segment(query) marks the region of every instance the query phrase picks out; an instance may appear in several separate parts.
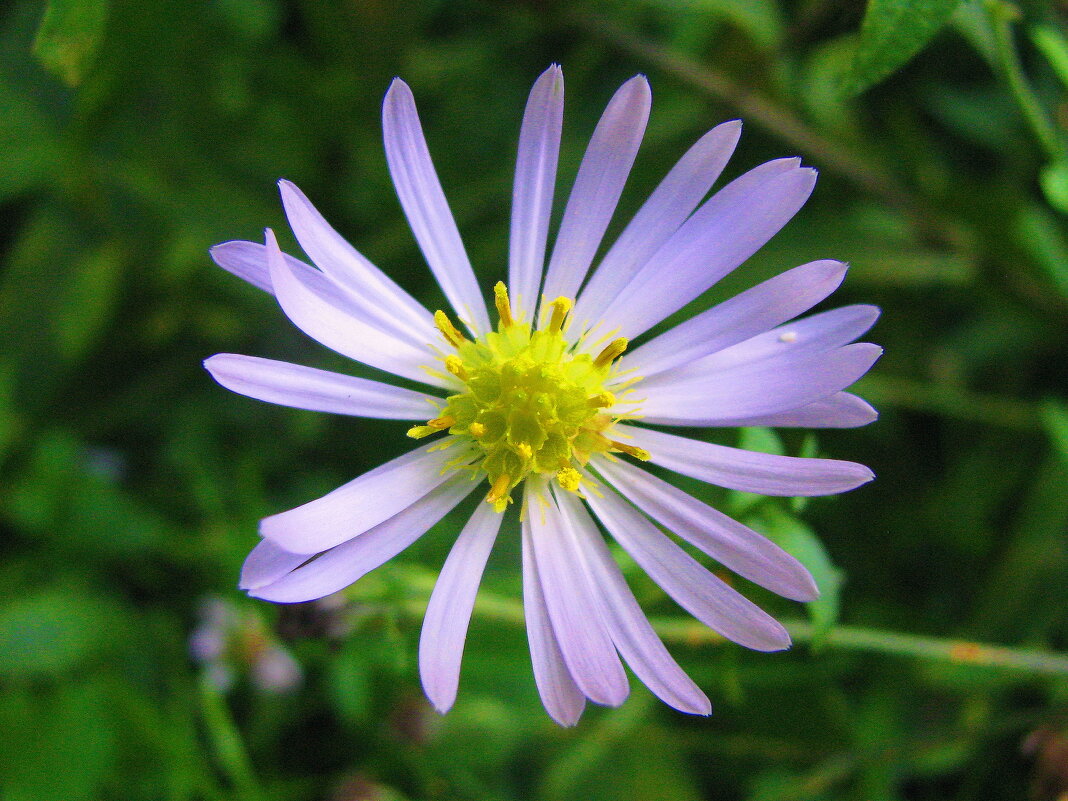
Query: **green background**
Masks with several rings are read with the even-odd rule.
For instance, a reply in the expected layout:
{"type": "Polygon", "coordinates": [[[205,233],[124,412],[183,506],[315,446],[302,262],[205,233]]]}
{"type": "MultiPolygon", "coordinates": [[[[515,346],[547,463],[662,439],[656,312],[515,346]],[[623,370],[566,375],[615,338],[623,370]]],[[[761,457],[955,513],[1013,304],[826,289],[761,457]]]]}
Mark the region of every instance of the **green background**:
{"type": "Polygon", "coordinates": [[[1068,160],[1064,157],[1068,61],[1062,4],[889,0],[755,0],[521,3],[280,0],[10,0],[0,7],[0,800],[183,799],[745,799],[749,801],[1057,798],[1066,788],[1068,602],[1068,408],[1064,403],[1068,357],[1068,160]],[[522,626],[517,542],[504,536],[492,558],[467,647],[458,704],[442,718],[422,698],[415,664],[421,607],[462,515],[453,515],[398,560],[355,585],[345,605],[280,608],[243,598],[234,584],[261,517],[312,499],[408,447],[403,424],[330,417],[252,402],[215,386],[199,362],[226,350],[360,373],[296,331],[269,297],[213,266],[206,249],[226,239],[259,239],[268,225],[295,254],[273,182],[289,177],[355,245],[432,309],[441,303],[390,186],[380,139],[380,100],[395,74],[412,85],[442,182],[484,287],[503,276],[515,145],[524,99],[534,78],[552,61],[564,65],[567,96],[558,208],[605,101],[624,79],[644,71],[655,93],[650,128],[612,230],[616,232],[690,143],[720,120],[743,117],[746,129],[726,178],[771,158],[796,154],[821,171],[814,197],[783,233],[695,307],[816,257],[848,260],[853,268],[831,304],[877,302],[884,314],[870,336],[887,354],[856,390],[881,408],[881,420],[865,429],[819,433],[715,432],[715,440],[790,453],[818,453],[870,464],[879,480],[848,495],[800,503],[687,487],[772,536],[813,567],[825,596],[807,608],[742,587],[790,625],[799,643],[787,654],[753,654],[706,636],[628,563],[627,576],[676,656],[714,701],[710,719],[689,718],[658,703],[638,683],[620,710],[590,708],[574,730],[555,727],[537,702],[522,626]],[[231,605],[226,688],[190,656],[189,640],[208,597],[231,605]],[[264,649],[283,648],[303,666],[300,685],[283,692],[254,680],[264,649]],[[1006,646],[1011,653],[959,645],[959,639],[1006,646]]]}

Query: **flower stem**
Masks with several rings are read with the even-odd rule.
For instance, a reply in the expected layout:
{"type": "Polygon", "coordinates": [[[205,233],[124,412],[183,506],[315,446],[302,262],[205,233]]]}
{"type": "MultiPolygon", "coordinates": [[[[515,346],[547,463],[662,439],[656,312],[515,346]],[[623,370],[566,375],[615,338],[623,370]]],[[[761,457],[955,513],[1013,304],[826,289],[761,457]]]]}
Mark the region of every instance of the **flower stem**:
{"type": "Polygon", "coordinates": [[[995,52],[1006,82],[1024,117],[1049,160],[1056,161],[1064,157],[1064,148],[1050,120],[1025,76],[1013,38],[1012,22],[1020,13],[1014,6],[1001,0],[987,0],[985,7],[994,36],[995,52]]]}
{"type": "MultiPolygon", "coordinates": [[[[806,643],[819,638],[821,648],[851,650],[894,655],[992,669],[1000,669],[1040,675],[1068,675],[1068,655],[1029,649],[1008,648],[990,644],[936,637],[907,634],[863,627],[839,625],[826,632],[817,632],[808,621],[785,619],[784,624],[795,642],[806,643]]],[[[658,634],[667,642],[694,647],[725,643],[721,636],[696,621],[654,618],[650,621],[658,634]]],[[[413,596],[389,604],[412,619],[420,619],[425,612],[427,600],[435,579],[432,573],[416,568],[397,568],[397,583],[406,585],[413,596]]],[[[481,590],[475,609],[481,616],[521,626],[524,619],[521,602],[481,590]]],[[[361,596],[358,586],[349,592],[355,600],[374,604],[385,599],[361,596]]]]}
{"type": "Polygon", "coordinates": [[[245,801],[258,801],[261,797],[250,762],[238,729],[232,717],[221,692],[209,681],[201,679],[200,689],[201,715],[206,728],[209,740],[219,766],[235,791],[235,798],[245,801]]]}

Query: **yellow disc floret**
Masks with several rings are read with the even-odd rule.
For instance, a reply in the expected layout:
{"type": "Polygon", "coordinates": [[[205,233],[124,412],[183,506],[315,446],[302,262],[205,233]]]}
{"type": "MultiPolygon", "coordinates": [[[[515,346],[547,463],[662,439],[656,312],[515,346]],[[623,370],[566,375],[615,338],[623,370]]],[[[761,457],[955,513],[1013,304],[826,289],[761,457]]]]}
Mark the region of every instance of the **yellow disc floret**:
{"type": "Polygon", "coordinates": [[[547,323],[540,331],[515,318],[505,286],[499,283],[493,290],[500,321],[497,329],[472,341],[463,336],[443,312],[434,314],[438,329],[455,352],[443,357],[445,370],[465,384],[463,391],[448,397],[438,417],[407,432],[417,439],[444,430],[469,440],[478,456],[472,467],[487,477],[491,488],[486,498],[500,512],[511,502],[511,491],[534,472],[551,478],[564,490],[579,494],[582,477],[577,468],[586,464],[592,454],[617,451],[648,459],[645,453],[605,436],[619,418],[610,414],[617,397],[604,387],[613,372],[615,359],[625,351],[627,341],[617,338],[595,358],[577,351],[564,335],[573,301],[563,297],[545,304],[547,323]]]}

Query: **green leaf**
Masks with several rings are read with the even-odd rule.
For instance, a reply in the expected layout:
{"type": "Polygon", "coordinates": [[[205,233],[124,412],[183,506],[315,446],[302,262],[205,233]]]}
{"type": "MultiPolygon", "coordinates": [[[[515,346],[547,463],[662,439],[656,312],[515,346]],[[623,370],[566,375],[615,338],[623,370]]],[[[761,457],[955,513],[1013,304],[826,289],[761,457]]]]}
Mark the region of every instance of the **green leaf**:
{"type": "Polygon", "coordinates": [[[959,4],[959,0],[870,0],[861,28],[859,41],[847,87],[849,94],[858,94],[892,74],[920,51],[943,26],[959,4]]]}
{"type": "Polygon", "coordinates": [[[1068,463],[1068,404],[1060,400],[1049,400],[1042,406],[1042,421],[1055,450],[1066,463],[1068,463]]]}
{"type": "Polygon", "coordinates": [[[1017,243],[1046,274],[1064,297],[1068,297],[1068,241],[1061,225],[1055,215],[1042,205],[1035,203],[1023,207],[1016,213],[1013,230],[1017,243]]]}
{"type": "Polygon", "coordinates": [[[1043,167],[1040,174],[1040,185],[1049,204],[1060,212],[1068,214],[1068,161],[1056,161],[1043,167]]]}
{"type": "Polygon", "coordinates": [[[781,547],[800,561],[811,573],[820,592],[820,598],[806,604],[813,627],[813,645],[817,646],[823,637],[837,622],[840,605],[840,592],[844,577],[842,571],[833,564],[821,541],[805,523],[773,507],[769,507],[758,520],[750,521],[754,528],[764,533],[781,547]]]}
{"type": "Polygon", "coordinates": [[[1031,38],[1034,45],[1044,55],[1057,76],[1066,89],[1068,86],[1068,41],[1060,31],[1053,26],[1044,25],[1031,28],[1031,38]]]}
{"type": "Polygon", "coordinates": [[[108,3],[104,0],[50,0],[47,6],[34,43],[34,53],[44,66],[71,87],[79,85],[92,64],[102,39],[108,12],[108,3]]]}
{"type": "Polygon", "coordinates": [[[20,598],[0,611],[0,676],[14,677],[53,675],[69,671],[86,661],[111,635],[111,628],[101,626],[106,611],[97,600],[67,591],[55,589],[20,598]]]}

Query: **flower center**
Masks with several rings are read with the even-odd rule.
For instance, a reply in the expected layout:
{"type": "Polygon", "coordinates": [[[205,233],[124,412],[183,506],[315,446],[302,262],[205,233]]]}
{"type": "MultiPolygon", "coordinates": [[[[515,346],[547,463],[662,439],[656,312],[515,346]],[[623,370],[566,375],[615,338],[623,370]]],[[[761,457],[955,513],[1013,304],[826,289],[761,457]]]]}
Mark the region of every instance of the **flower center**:
{"type": "Polygon", "coordinates": [[[573,301],[562,297],[551,302],[541,315],[546,324],[537,330],[513,317],[507,290],[502,282],[493,288],[500,319],[498,329],[471,341],[460,332],[442,310],[435,313],[436,324],[453,351],[444,357],[445,369],[464,383],[464,391],[448,397],[441,415],[408,431],[408,436],[418,439],[443,430],[468,440],[480,455],[471,468],[486,475],[491,487],[486,499],[501,513],[511,501],[511,492],[531,473],[547,474],[566,490],[580,495],[581,476],[577,468],[587,463],[591,455],[615,450],[648,460],[648,454],[638,448],[610,439],[610,428],[625,415],[611,413],[618,400],[606,387],[615,369],[614,362],[627,348],[627,339],[615,339],[595,357],[577,350],[564,336],[573,301]]]}

